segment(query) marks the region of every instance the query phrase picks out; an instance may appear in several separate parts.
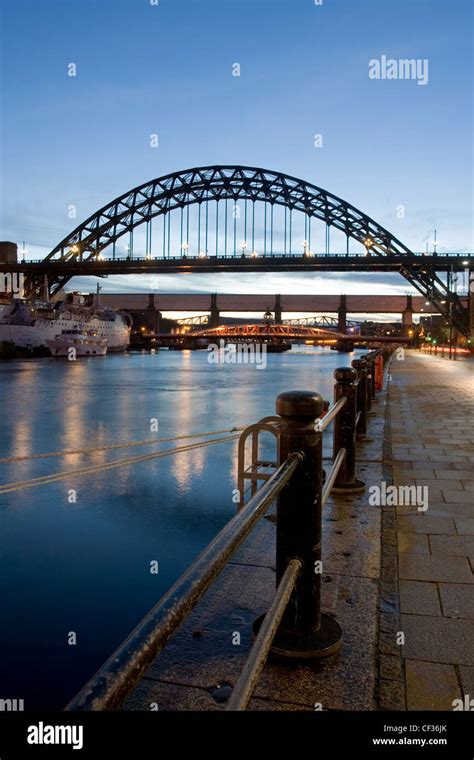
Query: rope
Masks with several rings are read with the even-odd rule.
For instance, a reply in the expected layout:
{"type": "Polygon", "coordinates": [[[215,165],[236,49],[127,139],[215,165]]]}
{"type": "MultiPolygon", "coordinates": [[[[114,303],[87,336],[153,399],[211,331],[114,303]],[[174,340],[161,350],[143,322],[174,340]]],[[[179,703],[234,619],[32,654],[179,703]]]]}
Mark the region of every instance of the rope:
{"type": "Polygon", "coordinates": [[[243,428],[234,428],[178,436],[165,438],[157,438],[103,446],[73,450],[61,451],[25,456],[0,458],[0,463],[11,463],[56,457],[70,456],[74,455],[113,450],[138,446],[152,445],[157,443],[170,442],[186,439],[241,431],[243,428]]]}
{"type": "Polygon", "coordinates": [[[205,441],[150,454],[125,459],[117,460],[113,462],[85,467],[75,470],[62,472],[50,475],[43,476],[15,483],[6,484],[0,487],[0,494],[13,492],[25,489],[60,481],[65,479],[107,470],[136,463],[153,460],[154,459],[168,456],[172,454],[195,450],[195,449],[238,439],[238,435],[231,436],[205,441]]]}

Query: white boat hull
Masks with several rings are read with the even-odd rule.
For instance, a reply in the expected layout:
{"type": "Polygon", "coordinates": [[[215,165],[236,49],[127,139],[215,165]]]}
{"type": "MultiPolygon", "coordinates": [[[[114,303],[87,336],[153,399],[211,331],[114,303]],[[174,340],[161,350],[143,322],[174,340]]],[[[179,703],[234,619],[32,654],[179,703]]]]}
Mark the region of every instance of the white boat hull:
{"type": "Polygon", "coordinates": [[[48,339],[47,343],[53,357],[71,359],[71,349],[74,349],[73,358],[97,356],[105,356],[107,352],[107,345],[102,342],[85,342],[81,344],[73,343],[61,343],[58,341],[49,341],[48,339]]]}

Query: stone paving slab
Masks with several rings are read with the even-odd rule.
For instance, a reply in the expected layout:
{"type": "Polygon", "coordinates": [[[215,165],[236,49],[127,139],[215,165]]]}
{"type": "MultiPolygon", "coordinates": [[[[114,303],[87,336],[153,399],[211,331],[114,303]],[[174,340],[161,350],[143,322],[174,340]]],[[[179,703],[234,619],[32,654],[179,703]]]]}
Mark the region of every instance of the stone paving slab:
{"type": "MultiPolygon", "coordinates": [[[[423,516],[421,517],[417,516],[399,517],[396,522],[400,531],[411,533],[423,533],[431,535],[439,534],[441,535],[454,534],[457,532],[455,522],[453,519],[446,517],[431,517],[423,516]]],[[[473,527],[474,532],[474,520],[472,520],[473,527]]]]}
{"type": "Polygon", "coordinates": [[[455,518],[454,521],[456,529],[459,534],[466,535],[474,535],[474,518],[455,518]]]}
{"type": "Polygon", "coordinates": [[[474,584],[474,577],[467,557],[442,557],[438,555],[419,555],[409,556],[406,554],[401,554],[399,560],[399,578],[424,581],[442,581],[456,583],[474,584]]]}
{"type": "Polygon", "coordinates": [[[461,690],[456,676],[455,667],[448,665],[410,660],[406,662],[407,696],[407,710],[435,710],[439,711],[452,710],[454,699],[462,698],[461,690]]]}
{"type": "Polygon", "coordinates": [[[437,584],[429,582],[423,582],[407,580],[399,580],[401,609],[402,613],[407,613],[423,615],[441,615],[441,609],[437,584]]]}
{"type": "Polygon", "coordinates": [[[474,648],[471,644],[474,640],[474,620],[457,619],[420,615],[414,615],[402,614],[402,630],[405,635],[405,642],[403,654],[406,659],[417,659],[426,661],[459,665],[474,665],[474,648]]]}
{"type": "Polygon", "coordinates": [[[430,554],[430,547],[428,538],[428,534],[414,533],[398,531],[398,550],[399,554],[405,553],[410,554],[430,554]]]}
{"type": "Polygon", "coordinates": [[[469,536],[461,535],[451,536],[434,535],[429,537],[429,542],[432,554],[441,554],[444,556],[452,556],[465,557],[470,554],[474,554],[474,536],[469,536]]]}
{"type": "MultiPolygon", "coordinates": [[[[454,584],[448,584],[440,583],[439,590],[444,617],[457,618],[455,617],[474,619],[474,591],[470,585],[454,584]]],[[[471,644],[474,649],[474,639],[471,644]]]]}

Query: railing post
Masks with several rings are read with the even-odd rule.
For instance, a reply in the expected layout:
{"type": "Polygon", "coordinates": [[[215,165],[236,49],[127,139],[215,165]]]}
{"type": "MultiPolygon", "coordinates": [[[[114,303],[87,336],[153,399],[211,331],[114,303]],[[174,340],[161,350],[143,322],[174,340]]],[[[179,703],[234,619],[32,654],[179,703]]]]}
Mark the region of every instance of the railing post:
{"type": "Polygon", "coordinates": [[[368,416],[373,416],[377,413],[375,411],[371,411],[372,407],[372,400],[374,396],[373,392],[375,373],[375,357],[374,352],[370,352],[370,353],[364,356],[363,359],[365,361],[367,370],[367,412],[368,416]]]}
{"type": "MultiPolygon", "coordinates": [[[[292,452],[300,451],[304,455],[302,463],[279,496],[277,502],[277,518],[276,579],[278,585],[291,559],[299,558],[303,566],[272,646],[272,651],[275,655],[300,659],[328,657],[335,654],[341,646],[341,628],[334,619],[321,613],[321,579],[322,575],[321,554],[322,519],[322,433],[316,429],[315,421],[323,412],[324,402],[319,394],[307,391],[295,391],[279,394],[275,409],[280,416],[278,463],[283,463],[292,452]]],[[[255,623],[254,630],[259,627],[260,619],[255,623]]]]}
{"type": "Polygon", "coordinates": [[[334,375],[336,382],[334,392],[334,399],[335,403],[341,398],[345,396],[348,400],[334,420],[333,437],[333,458],[336,458],[338,451],[342,448],[346,449],[346,454],[337,476],[332,492],[337,493],[359,493],[365,490],[365,483],[355,478],[355,463],[357,399],[357,371],[349,367],[344,367],[335,370],[334,375]]]}
{"type": "Polygon", "coordinates": [[[381,352],[377,350],[373,352],[372,359],[372,390],[371,388],[372,396],[372,400],[376,400],[376,360],[380,353],[381,352]]]}
{"type": "MultiPolygon", "coordinates": [[[[378,353],[377,349],[370,352],[370,353],[363,357],[369,365],[370,369],[370,381],[368,384],[368,392],[371,403],[376,399],[375,386],[375,361],[378,353]]],[[[370,404],[369,407],[370,410],[370,404]]]]}
{"type": "Polygon", "coordinates": [[[356,432],[358,436],[365,436],[367,432],[367,375],[366,364],[363,359],[352,360],[352,367],[358,372],[357,399],[357,410],[360,414],[359,421],[357,425],[356,432]]]}

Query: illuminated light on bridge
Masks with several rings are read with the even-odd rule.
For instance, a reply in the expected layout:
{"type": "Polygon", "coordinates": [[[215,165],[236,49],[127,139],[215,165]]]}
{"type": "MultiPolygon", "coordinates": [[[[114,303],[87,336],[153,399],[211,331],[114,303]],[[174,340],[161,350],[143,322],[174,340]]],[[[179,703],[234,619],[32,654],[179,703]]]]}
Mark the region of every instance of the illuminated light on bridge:
{"type": "Polygon", "coordinates": [[[100,275],[140,271],[189,271],[253,271],[281,271],[310,270],[315,259],[313,242],[325,236],[325,243],[318,247],[330,258],[330,234],[332,229],[346,242],[346,255],[350,255],[349,245],[351,238],[366,250],[372,260],[392,259],[396,268],[423,296],[429,297],[442,314],[450,318],[458,331],[467,332],[467,313],[457,295],[438,275],[434,265],[420,266],[418,257],[389,231],[351,204],[321,188],[289,175],[258,168],[239,166],[207,166],[173,173],[144,184],[120,196],[88,218],[56,246],[37,269],[27,270],[25,289],[26,294],[40,293],[44,283],[44,273],[48,275],[53,296],[76,274],[100,275]],[[134,264],[134,232],[143,224],[145,231],[143,266],[134,264]],[[117,241],[125,235],[129,236],[127,263],[115,267],[117,241]],[[293,254],[295,235],[303,232],[303,257],[293,254]],[[111,264],[100,258],[109,247],[112,251],[111,264]],[[262,250],[262,257],[247,256],[248,240],[251,251],[262,250]],[[150,258],[152,250],[159,251],[161,255],[150,258]],[[206,251],[206,259],[200,259],[199,252],[206,251]],[[171,257],[177,248],[181,257],[171,257]],[[152,228],[159,223],[158,233],[152,228]],[[243,241],[239,251],[238,238],[243,241]]]}

